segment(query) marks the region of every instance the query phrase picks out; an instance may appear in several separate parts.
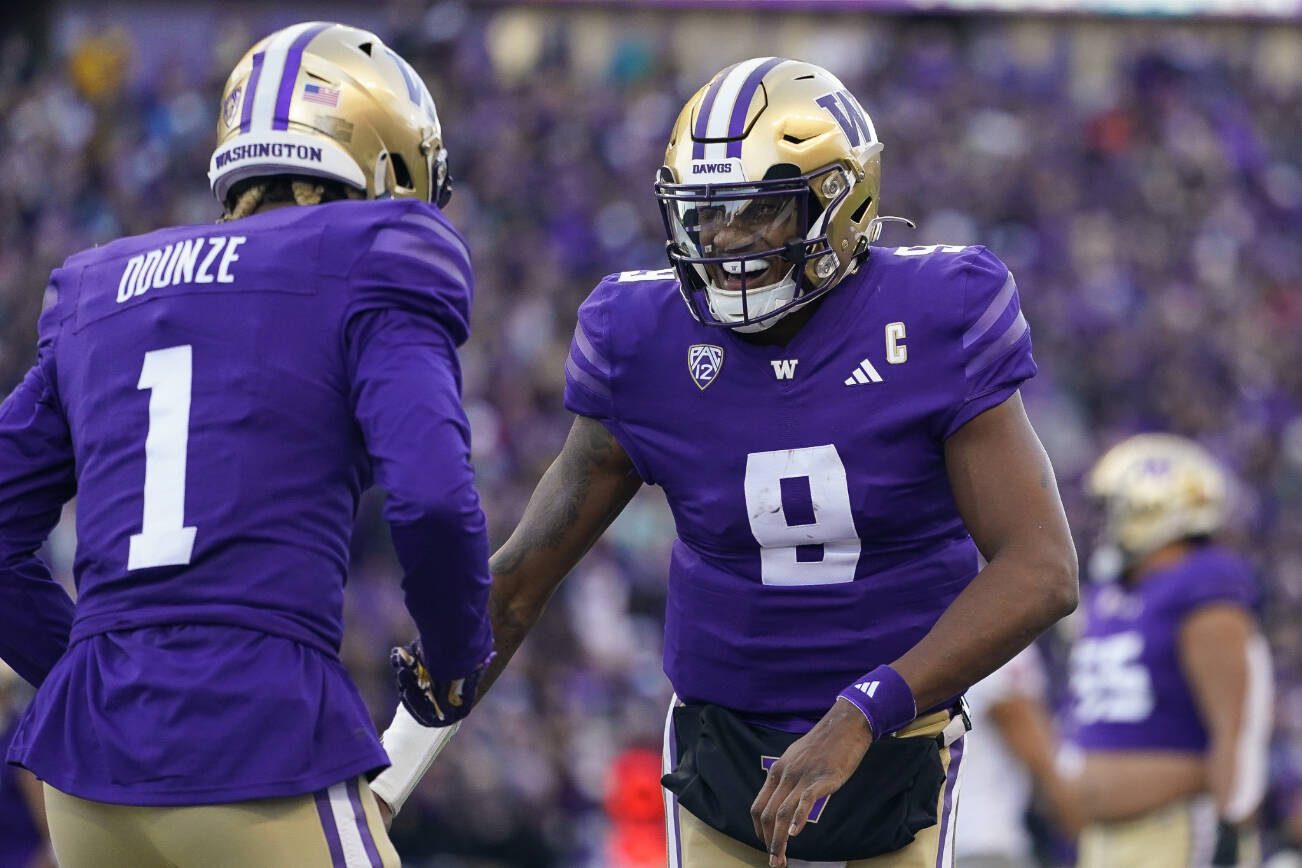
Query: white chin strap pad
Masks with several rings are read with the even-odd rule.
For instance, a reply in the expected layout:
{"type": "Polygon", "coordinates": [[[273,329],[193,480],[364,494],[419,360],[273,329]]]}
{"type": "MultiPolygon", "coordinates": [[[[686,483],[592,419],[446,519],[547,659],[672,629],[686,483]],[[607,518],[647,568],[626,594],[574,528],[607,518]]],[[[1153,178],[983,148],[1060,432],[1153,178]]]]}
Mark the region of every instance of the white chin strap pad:
{"type": "Polygon", "coordinates": [[[400,704],[390,725],[380,738],[392,765],[371,781],[370,786],[374,794],[384,802],[396,816],[414,789],[459,728],[460,722],[447,727],[433,728],[423,726],[400,704]]]}
{"type": "MultiPolygon", "coordinates": [[[[746,311],[752,319],[765,314],[791,302],[795,298],[796,284],[793,274],[769,286],[746,290],[746,311]]],[[[720,321],[726,323],[740,322],[743,318],[742,291],[720,290],[707,282],[706,289],[707,298],[711,312],[720,321]]],[[[736,327],[736,331],[750,333],[764,330],[782,319],[784,314],[751,325],[736,327]]]]}

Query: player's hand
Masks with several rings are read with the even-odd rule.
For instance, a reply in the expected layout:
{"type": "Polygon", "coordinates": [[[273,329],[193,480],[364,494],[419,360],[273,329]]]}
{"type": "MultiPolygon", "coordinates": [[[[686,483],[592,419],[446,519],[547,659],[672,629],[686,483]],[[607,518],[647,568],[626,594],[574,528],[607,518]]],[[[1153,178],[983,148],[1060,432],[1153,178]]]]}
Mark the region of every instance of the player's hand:
{"type": "Polygon", "coordinates": [[[428,727],[445,727],[463,719],[468,715],[476,699],[479,680],[494,655],[490,654],[474,671],[465,677],[443,681],[432,680],[423,660],[423,654],[419,639],[407,645],[393,648],[390,653],[390,662],[396,674],[401,701],[409,713],[421,724],[428,727]]]}
{"type": "Polygon", "coordinates": [[[837,701],[814,728],[792,744],[769,770],[766,781],[751,807],[751,814],[757,835],[770,854],[770,866],[787,866],[786,847],[788,838],[801,832],[816,801],[837,792],[859,765],[872,741],[872,734],[862,713],[848,702],[837,701]]]}

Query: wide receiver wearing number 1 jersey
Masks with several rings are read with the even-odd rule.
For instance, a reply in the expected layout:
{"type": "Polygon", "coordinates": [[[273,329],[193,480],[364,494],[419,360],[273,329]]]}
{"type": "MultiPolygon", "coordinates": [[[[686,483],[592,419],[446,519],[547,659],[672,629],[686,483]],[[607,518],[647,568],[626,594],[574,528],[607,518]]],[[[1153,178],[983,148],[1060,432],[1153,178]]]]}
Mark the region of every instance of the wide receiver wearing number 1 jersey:
{"type": "Polygon", "coordinates": [[[1075,604],[1075,561],[1050,468],[1021,408],[1017,387],[1036,371],[1015,281],[997,257],[980,247],[875,247],[881,143],[859,103],[824,68],[779,58],[758,58],[724,69],[690,100],[675,126],[656,190],[665,218],[672,271],[613,274],[582,305],[566,369],[565,405],[579,415],[561,454],[545,475],[514,534],[490,562],[495,577],[491,604],[498,657],[485,679],[490,683],[534,623],[554,588],[644,481],[663,487],[678,529],[669,570],[664,664],[677,696],[666,730],[665,754],[670,864],[696,867],[784,865],[788,857],[841,864],[948,865],[964,724],[957,700],[968,686],[1001,664],[1075,604]],[[990,565],[979,573],[979,549],[990,565]]]}
{"type": "Polygon", "coordinates": [[[0,654],[39,689],[8,754],[45,781],[53,843],[64,866],[229,864],[246,866],[398,864],[362,775],[389,764],[364,706],[339,659],[349,538],[359,495],[375,480],[388,490],[386,510],[431,680],[454,683],[481,668],[492,647],[487,621],[487,541],[469,462],[468,427],[460,405],[457,348],[467,337],[472,276],[466,244],[436,206],[446,200],[446,170],[434,103],[410,67],[369,32],[312,22],[275,33],[255,46],[230,77],[211,176],[226,222],[166,229],[77,254],[54,272],[40,325],[37,363],[0,412],[0,654]],[[75,491],[77,499],[76,611],[34,553],[75,491]],[[352,118],[344,144],[332,137],[329,112],[352,118]],[[328,90],[328,105],[303,97],[328,90]]]}

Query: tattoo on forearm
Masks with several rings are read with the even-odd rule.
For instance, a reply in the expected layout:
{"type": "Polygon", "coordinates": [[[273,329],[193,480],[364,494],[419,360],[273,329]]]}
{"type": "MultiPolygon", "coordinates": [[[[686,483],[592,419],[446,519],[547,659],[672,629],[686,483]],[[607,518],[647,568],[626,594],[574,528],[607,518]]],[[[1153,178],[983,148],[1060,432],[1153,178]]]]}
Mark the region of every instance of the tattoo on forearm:
{"type": "Polygon", "coordinates": [[[489,561],[494,580],[489,602],[497,655],[481,682],[481,695],[496,680],[542,612],[552,592],[572,566],[626,504],[640,485],[628,457],[601,422],[581,419],[573,427],[564,449],[537,487],[514,534],[489,561]],[[596,483],[599,502],[588,503],[596,483]],[[527,566],[528,559],[541,553],[548,553],[527,566]],[[628,483],[612,483],[617,478],[628,483]]]}
{"type": "Polygon", "coordinates": [[[556,466],[550,469],[532,498],[517,534],[490,560],[490,571],[496,575],[510,573],[519,568],[530,552],[540,549],[556,550],[562,546],[577,522],[595,477],[612,469],[612,465],[622,457],[617,443],[600,422],[588,421],[575,426],[556,466]]]}
{"type": "Polygon", "coordinates": [[[495,682],[525,638],[532,624],[516,614],[505,599],[495,593],[490,596],[489,606],[491,619],[494,626],[494,641],[496,656],[488,668],[480,684],[479,691],[480,696],[495,682]]]}

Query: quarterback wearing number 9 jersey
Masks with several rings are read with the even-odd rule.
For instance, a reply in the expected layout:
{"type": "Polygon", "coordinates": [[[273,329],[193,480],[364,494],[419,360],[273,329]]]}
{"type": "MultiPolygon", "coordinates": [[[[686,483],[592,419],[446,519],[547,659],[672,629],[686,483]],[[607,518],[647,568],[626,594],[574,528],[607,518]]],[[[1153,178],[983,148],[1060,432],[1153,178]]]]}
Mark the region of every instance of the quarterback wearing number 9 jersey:
{"type": "Polygon", "coordinates": [[[449,191],[440,128],[431,97],[410,67],[370,32],[314,21],[289,27],[259,42],[237,66],[226,87],[210,179],[226,214],[223,223],[165,229],[76,254],[52,275],[35,366],[0,411],[0,656],[40,689],[14,737],[9,757],[43,779],[53,845],[62,866],[386,866],[398,863],[363,775],[389,764],[365,707],[338,658],[352,519],[361,493],[373,480],[388,489],[387,512],[430,682],[453,684],[475,676],[492,650],[487,617],[487,540],[469,461],[468,427],[460,404],[457,347],[467,338],[472,275],[464,241],[439,210],[449,191]],[[35,554],[74,491],[77,496],[76,610],[35,554]]]}
{"type": "Polygon", "coordinates": [[[665,219],[672,270],[611,275],[582,304],[566,369],[565,405],[579,415],[561,454],[545,474],[514,534],[492,560],[492,609],[498,656],[485,679],[490,682],[533,624],[557,584],[644,482],[663,487],[678,530],[668,571],[664,664],[677,696],[666,725],[665,777],[670,863],[694,868],[786,864],[787,858],[858,865],[948,865],[964,729],[960,698],[966,688],[1005,662],[1076,604],[1076,561],[1049,463],[1023,411],[1017,389],[1036,369],[1015,279],[984,247],[876,247],[881,146],[871,119],[835,77],[817,65],[760,57],[725,68],[690,100],[674,127],[656,191],[665,219]]]}

